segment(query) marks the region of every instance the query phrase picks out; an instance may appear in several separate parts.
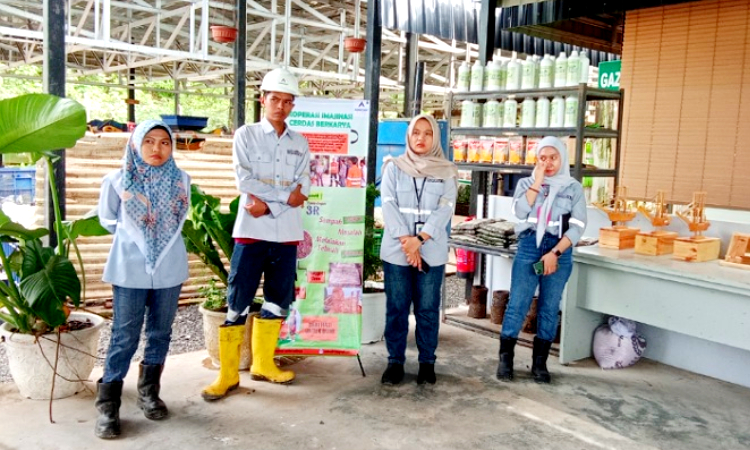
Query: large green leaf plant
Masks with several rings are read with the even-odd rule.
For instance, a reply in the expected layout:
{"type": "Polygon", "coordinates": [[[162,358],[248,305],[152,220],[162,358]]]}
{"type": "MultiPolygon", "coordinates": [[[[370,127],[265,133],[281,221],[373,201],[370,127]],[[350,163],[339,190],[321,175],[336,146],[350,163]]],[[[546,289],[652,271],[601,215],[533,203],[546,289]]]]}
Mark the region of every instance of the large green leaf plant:
{"type": "Polygon", "coordinates": [[[41,159],[45,161],[55,216],[54,227],[58,235],[57,245],[53,248],[43,244],[41,238],[49,234],[49,230],[42,228],[30,230],[14,222],[0,210],[0,242],[17,243],[17,248],[9,254],[0,245],[0,258],[7,280],[0,283],[0,318],[8,323],[19,332],[29,334],[40,334],[52,331],[67,322],[67,302],[79,307],[81,300],[82,286],[73,264],[68,257],[71,245],[78,257],[84,284],[85,278],[81,257],[75,242],[76,237],[102,235],[108,233],[93,216],[70,222],[63,222],[53,168],[53,164],[58,157],[55,150],[74,146],[78,139],[85,135],[86,127],[86,113],[84,107],[75,101],[46,94],[28,94],[0,101],[0,155],[27,153],[35,163],[41,159]]]}
{"type": "Polygon", "coordinates": [[[233,227],[237,216],[239,197],[237,197],[230,203],[229,212],[222,212],[219,198],[207,194],[198,186],[194,184],[191,187],[191,208],[182,230],[182,235],[188,252],[197,255],[225,286],[228,286],[228,271],[221,254],[225,256],[227,261],[231,260],[234,247],[234,240],[232,236],[233,227]]]}

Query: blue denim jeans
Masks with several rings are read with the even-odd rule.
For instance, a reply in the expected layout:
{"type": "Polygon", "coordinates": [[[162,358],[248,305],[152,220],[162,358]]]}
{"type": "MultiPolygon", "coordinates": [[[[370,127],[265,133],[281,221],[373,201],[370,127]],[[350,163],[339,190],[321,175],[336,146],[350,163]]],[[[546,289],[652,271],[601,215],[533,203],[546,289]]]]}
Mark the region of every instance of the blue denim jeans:
{"type": "Polygon", "coordinates": [[[263,292],[265,301],[261,310],[261,318],[275,318],[286,317],[289,307],[294,300],[297,246],[274,242],[261,241],[250,244],[235,244],[231,262],[228,280],[228,301],[229,309],[225,323],[231,325],[245,324],[249,312],[253,311],[253,303],[262,275],[264,279],[263,292]]]}
{"type": "Polygon", "coordinates": [[[539,286],[539,295],[537,301],[537,338],[553,342],[556,335],[558,323],[558,314],[563,292],[572,270],[572,248],[565,251],[558,259],[558,268],[554,273],[546,276],[534,274],[533,264],[537,262],[559,242],[559,238],[546,233],[539,248],[537,248],[535,230],[525,230],[519,237],[518,250],[515,256],[512,268],[510,299],[502,323],[501,338],[517,338],[530,307],[537,286],[539,286]]]}
{"type": "Polygon", "coordinates": [[[393,363],[404,364],[407,337],[408,333],[410,307],[413,301],[416,321],[416,330],[415,334],[419,355],[419,362],[434,364],[436,359],[435,352],[438,343],[438,339],[441,292],[444,272],[444,265],[432,266],[428,273],[424,273],[411,266],[402,266],[388,263],[383,260],[386,300],[386,325],[384,334],[389,355],[388,362],[393,363]]]}
{"type": "Polygon", "coordinates": [[[113,286],[113,308],[114,316],[110,344],[104,367],[103,382],[108,383],[123,380],[127,373],[133,356],[137,349],[145,318],[145,329],[146,341],[143,364],[150,365],[163,365],[169,350],[173,322],[177,309],[182,284],[174,287],[161,289],[136,289],[113,286]]]}

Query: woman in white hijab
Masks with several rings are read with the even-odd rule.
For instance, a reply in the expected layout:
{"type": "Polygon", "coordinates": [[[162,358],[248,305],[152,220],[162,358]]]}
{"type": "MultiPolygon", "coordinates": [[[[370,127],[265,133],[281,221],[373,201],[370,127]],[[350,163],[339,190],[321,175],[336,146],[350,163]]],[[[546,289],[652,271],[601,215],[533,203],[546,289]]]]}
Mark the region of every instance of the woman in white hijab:
{"type": "Polygon", "coordinates": [[[510,300],[503,319],[500,341],[499,364],[496,377],[504,382],[514,379],[513,367],[514,349],[519,332],[529,310],[535,291],[539,286],[539,295],[537,299],[537,333],[534,339],[532,373],[534,380],[540,383],[550,383],[550,376],[546,363],[552,342],[556,336],[558,324],[558,315],[562,294],[572,270],[572,248],[578,241],[584,232],[587,220],[585,200],[581,184],[570,176],[567,147],[557,137],[546,137],[538,143],[538,162],[531,177],[521,179],[517,184],[512,205],[512,211],[520,221],[516,227],[519,243],[512,270],[510,300]]]}
{"type": "Polygon", "coordinates": [[[381,379],[382,384],[396,385],[403,380],[410,307],[413,302],[416,321],[416,339],[419,355],[418,384],[436,383],[434,367],[438,337],[440,301],[445,265],[448,259],[448,252],[446,228],[453,214],[457,191],[457,170],[455,165],[444,157],[440,142],[440,130],[434,118],[423,114],[412,119],[407,131],[406,154],[384,162],[381,190],[385,227],[380,256],[383,261],[387,302],[385,338],[389,355],[387,368],[381,379]]]}

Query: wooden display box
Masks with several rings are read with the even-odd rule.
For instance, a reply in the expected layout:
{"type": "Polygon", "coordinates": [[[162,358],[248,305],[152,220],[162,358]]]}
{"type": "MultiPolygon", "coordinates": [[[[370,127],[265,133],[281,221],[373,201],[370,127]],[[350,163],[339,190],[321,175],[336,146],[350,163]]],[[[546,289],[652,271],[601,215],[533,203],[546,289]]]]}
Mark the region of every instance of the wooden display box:
{"type": "Polygon", "coordinates": [[[678,236],[677,232],[663,231],[655,231],[648,233],[638,233],[635,242],[635,253],[643,255],[656,256],[673,253],[674,241],[678,236]]]}
{"type": "Polygon", "coordinates": [[[725,260],[720,262],[721,265],[743,269],[750,270],[750,234],[734,233],[731,240],[729,247],[725,256],[725,260]]]}
{"type": "Polygon", "coordinates": [[[599,236],[599,246],[603,248],[607,248],[621,250],[634,248],[636,235],[639,233],[640,229],[636,228],[622,227],[611,227],[609,228],[601,228],[599,236]]]}
{"type": "Polygon", "coordinates": [[[720,250],[721,240],[718,238],[705,237],[701,236],[699,237],[692,237],[678,238],[674,240],[674,248],[673,255],[674,259],[682,260],[688,262],[703,262],[718,259],[720,250]]]}

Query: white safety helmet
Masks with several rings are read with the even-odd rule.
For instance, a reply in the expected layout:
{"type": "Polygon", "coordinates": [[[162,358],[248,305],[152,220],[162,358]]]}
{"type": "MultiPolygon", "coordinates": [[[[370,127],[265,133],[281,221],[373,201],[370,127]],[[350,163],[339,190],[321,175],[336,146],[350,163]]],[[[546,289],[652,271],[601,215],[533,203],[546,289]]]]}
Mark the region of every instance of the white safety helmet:
{"type": "Polygon", "coordinates": [[[298,97],[300,94],[297,78],[288,70],[283,68],[276,68],[267,73],[262,80],[261,91],[268,92],[278,92],[287,93],[298,97]]]}

